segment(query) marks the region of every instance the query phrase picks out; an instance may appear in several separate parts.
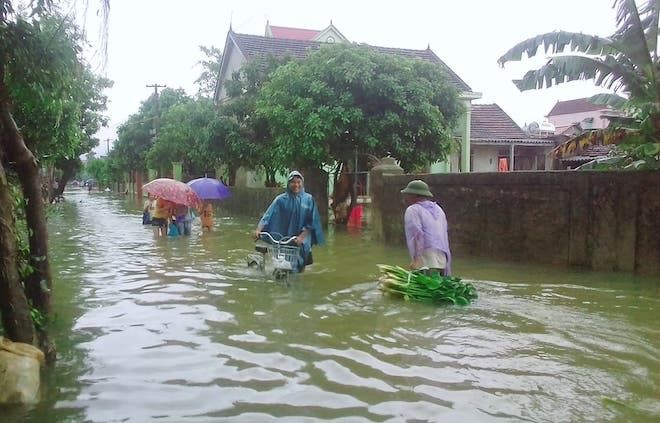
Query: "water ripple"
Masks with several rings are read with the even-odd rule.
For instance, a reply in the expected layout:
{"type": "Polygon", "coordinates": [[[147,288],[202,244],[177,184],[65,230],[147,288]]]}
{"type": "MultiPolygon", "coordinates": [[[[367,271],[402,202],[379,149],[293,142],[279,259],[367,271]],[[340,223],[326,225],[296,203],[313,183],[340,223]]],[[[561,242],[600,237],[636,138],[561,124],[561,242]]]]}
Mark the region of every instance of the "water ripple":
{"type": "Polygon", "coordinates": [[[254,220],[223,216],[216,231],[203,234],[196,229],[190,238],[154,239],[151,228],[140,225],[139,204],[103,194],[69,193],[67,202],[60,204],[49,223],[59,320],[54,323],[61,354],[46,401],[31,411],[34,421],[62,421],[271,422],[544,421],[654,420],[660,417],[656,398],[660,383],[660,330],[655,323],[659,300],[657,286],[632,284],[623,276],[620,282],[576,277],[556,271],[556,279],[534,283],[519,275],[528,270],[511,270],[511,282],[472,278],[481,298],[468,307],[438,307],[399,301],[382,295],[376,288],[377,263],[406,263],[405,251],[372,243],[369,234],[329,233],[327,247],[315,250],[315,265],[285,284],[245,266],[254,220]],[[604,407],[604,396],[622,402],[626,407],[604,407]]]}

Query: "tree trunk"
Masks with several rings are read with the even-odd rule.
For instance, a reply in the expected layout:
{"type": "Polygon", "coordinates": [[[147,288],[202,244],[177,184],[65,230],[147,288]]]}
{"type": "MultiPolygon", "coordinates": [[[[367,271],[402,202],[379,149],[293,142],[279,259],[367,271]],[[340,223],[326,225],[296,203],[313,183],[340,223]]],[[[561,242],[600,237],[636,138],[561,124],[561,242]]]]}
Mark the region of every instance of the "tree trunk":
{"type": "Polygon", "coordinates": [[[17,265],[16,235],[14,231],[15,225],[11,206],[12,202],[4,168],[0,161],[0,204],[4,205],[0,209],[0,310],[5,335],[12,341],[34,344],[35,330],[30,314],[28,302],[22,287],[17,265]]]}
{"type": "Polygon", "coordinates": [[[276,174],[276,170],[275,170],[267,168],[265,170],[266,177],[265,184],[266,187],[276,187],[277,183],[275,179],[276,174]]]}
{"type": "Polygon", "coordinates": [[[352,166],[344,162],[341,167],[340,173],[335,182],[332,197],[332,208],[336,225],[340,224],[343,225],[347,223],[352,209],[356,203],[354,188],[354,175],[352,172],[352,166]]]}
{"type": "Polygon", "coordinates": [[[228,166],[228,180],[226,185],[229,186],[235,186],[236,176],[237,170],[238,168],[234,166],[228,166]]]}
{"type": "Polygon", "coordinates": [[[315,201],[318,208],[323,226],[327,226],[328,222],[328,173],[322,169],[316,168],[307,168],[305,169],[301,169],[301,172],[304,176],[304,187],[305,191],[313,195],[315,201]]]}
{"type": "MultiPolygon", "coordinates": [[[[0,119],[1,137],[4,153],[8,161],[13,162],[20,181],[25,201],[25,208],[30,252],[29,263],[33,269],[32,273],[24,282],[25,294],[33,306],[48,318],[51,314],[51,296],[52,280],[48,256],[47,241],[47,230],[45,218],[43,196],[41,190],[41,182],[37,160],[27,147],[9,110],[9,93],[8,88],[4,82],[4,66],[0,66],[0,119]]],[[[39,344],[49,361],[54,360],[55,352],[54,346],[49,342],[46,332],[39,332],[39,344]]]]}
{"type": "Polygon", "coordinates": [[[50,200],[57,199],[62,196],[66,186],[71,178],[74,176],[77,166],[77,162],[74,160],[69,160],[64,164],[62,169],[63,173],[59,181],[58,180],[58,185],[53,194],[53,198],[50,200]]]}
{"type": "Polygon", "coordinates": [[[35,269],[25,282],[25,288],[27,296],[32,302],[33,306],[48,316],[51,310],[50,291],[52,287],[47,247],[47,230],[44,209],[44,202],[41,190],[41,182],[38,165],[35,158],[25,144],[12,117],[4,106],[0,105],[0,121],[2,121],[4,147],[8,159],[13,162],[20,181],[26,205],[25,207],[30,251],[29,264],[35,269]]]}
{"type": "Polygon", "coordinates": [[[652,131],[655,138],[654,142],[658,142],[659,139],[660,141],[660,112],[653,112],[650,117],[652,126],[652,131]]]}

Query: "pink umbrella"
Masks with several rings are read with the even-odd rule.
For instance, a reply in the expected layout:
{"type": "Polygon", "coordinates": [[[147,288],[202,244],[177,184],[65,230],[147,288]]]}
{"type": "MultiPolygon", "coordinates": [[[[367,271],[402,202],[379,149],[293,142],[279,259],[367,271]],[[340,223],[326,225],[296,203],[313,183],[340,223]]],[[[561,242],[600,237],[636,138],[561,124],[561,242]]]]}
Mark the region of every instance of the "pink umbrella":
{"type": "Polygon", "coordinates": [[[177,204],[181,204],[196,208],[201,206],[202,202],[196,192],[191,187],[184,183],[173,179],[165,178],[158,178],[144,185],[142,188],[149,193],[155,196],[172,202],[177,204]]]}

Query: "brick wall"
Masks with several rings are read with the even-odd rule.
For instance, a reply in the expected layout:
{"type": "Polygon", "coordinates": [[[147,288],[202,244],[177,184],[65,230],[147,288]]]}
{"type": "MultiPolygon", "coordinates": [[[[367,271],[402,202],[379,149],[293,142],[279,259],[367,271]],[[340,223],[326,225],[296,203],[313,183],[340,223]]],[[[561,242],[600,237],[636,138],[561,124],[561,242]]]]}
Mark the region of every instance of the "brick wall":
{"type": "Polygon", "coordinates": [[[388,243],[403,244],[403,213],[405,208],[400,190],[412,179],[422,179],[428,183],[437,201],[447,214],[451,247],[454,254],[488,257],[498,259],[583,266],[591,269],[633,271],[644,274],[660,275],[660,172],[517,172],[511,173],[434,174],[424,175],[372,175],[372,224],[376,238],[388,243]]]}

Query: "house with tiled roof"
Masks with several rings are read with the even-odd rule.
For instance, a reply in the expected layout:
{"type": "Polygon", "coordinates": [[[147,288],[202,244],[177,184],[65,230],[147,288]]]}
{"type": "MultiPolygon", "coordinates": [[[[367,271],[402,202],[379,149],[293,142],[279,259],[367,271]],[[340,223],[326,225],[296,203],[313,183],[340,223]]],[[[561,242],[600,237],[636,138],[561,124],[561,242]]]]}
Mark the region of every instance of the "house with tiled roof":
{"type": "Polygon", "coordinates": [[[569,130],[568,135],[577,135],[572,132],[576,125],[585,130],[594,130],[606,128],[609,124],[608,116],[613,112],[612,108],[608,106],[594,104],[588,101],[588,98],[581,98],[564,101],[557,101],[546,117],[551,123],[555,125],[555,134],[562,134],[569,130]]]}
{"type": "Polygon", "coordinates": [[[266,37],[282,39],[298,40],[305,41],[314,41],[330,43],[341,42],[348,42],[348,39],[333,25],[331,21],[329,26],[322,30],[317,30],[278,26],[274,26],[267,22],[266,26],[265,35],[266,37]]]}
{"type": "MultiPolygon", "coordinates": [[[[309,53],[316,50],[327,41],[307,40],[292,38],[279,38],[272,36],[263,36],[235,33],[230,28],[225,45],[219,76],[219,82],[231,80],[233,74],[238,71],[244,62],[258,56],[263,55],[283,56],[289,54],[298,59],[305,59],[309,53]]],[[[429,48],[422,50],[393,48],[374,46],[369,46],[378,52],[409,58],[417,58],[437,64],[443,68],[449,77],[449,81],[457,87],[465,99],[470,99],[480,98],[480,94],[472,92],[471,88],[429,48]]],[[[218,83],[214,101],[221,103],[227,99],[227,94],[223,83],[218,83]]],[[[333,42],[348,42],[343,38],[335,38],[333,42]]],[[[273,27],[268,25],[266,33],[272,33],[267,30],[273,27]]],[[[294,37],[297,34],[289,34],[294,37]]]]}
{"type": "MultiPolygon", "coordinates": [[[[547,170],[552,169],[553,157],[551,153],[556,143],[551,139],[535,137],[531,137],[517,125],[509,115],[498,104],[473,104],[471,118],[471,170],[477,172],[487,172],[525,170],[547,170]]],[[[453,167],[459,163],[452,163],[453,167]]]]}
{"type": "MultiPolygon", "coordinates": [[[[223,82],[230,80],[246,61],[254,57],[267,55],[278,56],[290,55],[299,59],[305,59],[310,52],[318,50],[323,43],[344,42],[349,42],[332,23],[327,28],[318,31],[314,30],[274,26],[267,23],[264,36],[236,33],[230,28],[226,39],[215,97],[216,104],[221,104],[229,99],[223,82]]],[[[461,166],[450,166],[448,161],[431,169],[437,171],[461,170],[466,172],[470,170],[470,140],[471,104],[472,100],[481,98],[481,94],[473,91],[467,83],[462,79],[443,61],[431,50],[430,46],[425,49],[408,49],[373,46],[369,46],[376,51],[408,58],[417,58],[434,63],[441,67],[446,73],[450,82],[459,90],[460,96],[466,107],[466,113],[462,116],[460,126],[460,137],[462,144],[460,156],[454,159],[461,162],[461,166]]]]}

